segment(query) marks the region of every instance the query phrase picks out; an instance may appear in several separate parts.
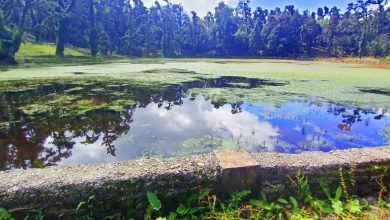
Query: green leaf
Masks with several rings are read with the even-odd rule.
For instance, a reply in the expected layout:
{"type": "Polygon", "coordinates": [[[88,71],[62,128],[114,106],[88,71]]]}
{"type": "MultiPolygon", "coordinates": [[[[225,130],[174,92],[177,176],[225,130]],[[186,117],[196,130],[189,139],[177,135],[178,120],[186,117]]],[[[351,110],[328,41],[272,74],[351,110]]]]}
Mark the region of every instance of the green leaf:
{"type": "Polygon", "coordinates": [[[267,204],[267,198],[264,192],[261,192],[260,194],[263,201],[265,201],[267,204]]]}
{"type": "Polygon", "coordinates": [[[266,215],[267,218],[271,218],[273,215],[273,213],[271,212],[267,212],[266,215]]]}
{"type": "Polygon", "coordinates": [[[198,200],[201,200],[202,199],[210,194],[210,190],[202,190],[198,195],[198,200]]]}
{"type": "Polygon", "coordinates": [[[273,208],[276,210],[282,209],[282,206],[278,205],[275,205],[273,208]]]}
{"type": "Polygon", "coordinates": [[[278,216],[278,220],[284,220],[283,214],[281,213],[279,213],[278,216]]]}
{"type": "Polygon", "coordinates": [[[329,191],[329,187],[328,187],[327,183],[323,182],[325,181],[320,181],[320,185],[328,199],[331,200],[331,196],[329,191]]]}
{"type": "Polygon", "coordinates": [[[298,202],[297,201],[294,197],[290,196],[289,198],[294,208],[298,208],[298,202]]]}
{"type": "Polygon", "coordinates": [[[238,200],[240,201],[251,194],[252,192],[249,190],[242,190],[244,191],[239,191],[234,193],[232,196],[232,200],[238,200]]]}
{"type": "Polygon", "coordinates": [[[325,203],[322,207],[322,211],[327,214],[333,214],[334,212],[334,210],[331,205],[325,203]]]}
{"type": "Polygon", "coordinates": [[[80,202],[77,207],[76,210],[77,211],[82,207],[86,205],[88,203],[84,202],[80,202]]]}
{"type": "Polygon", "coordinates": [[[221,202],[220,205],[222,210],[225,210],[226,209],[225,204],[221,202]]]}
{"type": "Polygon", "coordinates": [[[180,204],[176,211],[177,213],[181,215],[185,215],[186,214],[188,210],[186,206],[184,204],[180,204]]]}
{"type": "Polygon", "coordinates": [[[293,206],[294,213],[300,213],[299,205],[298,202],[294,197],[290,196],[289,198],[291,202],[291,203],[293,206]]]}
{"type": "Polygon", "coordinates": [[[250,200],[250,204],[254,205],[255,207],[260,209],[264,208],[265,205],[263,201],[255,200],[250,200]]]}
{"type": "Polygon", "coordinates": [[[359,200],[355,199],[353,200],[352,200],[348,206],[349,211],[354,214],[362,212],[361,211],[361,206],[359,202],[359,200]]]}
{"type": "Polygon", "coordinates": [[[189,198],[188,196],[187,202],[188,204],[199,199],[200,195],[197,193],[192,194],[189,198]]]}
{"type": "Polygon", "coordinates": [[[160,201],[157,196],[157,195],[151,192],[147,192],[147,196],[149,203],[155,211],[156,210],[160,210],[162,206],[160,201]]]}
{"type": "Polygon", "coordinates": [[[12,220],[14,219],[10,213],[5,209],[4,208],[0,208],[0,220],[12,220]]]}
{"type": "Polygon", "coordinates": [[[186,212],[191,215],[200,211],[200,209],[196,207],[192,208],[191,208],[186,212]]]}
{"type": "Polygon", "coordinates": [[[362,206],[367,207],[369,206],[369,203],[367,199],[365,198],[363,198],[362,201],[362,206]]]}
{"type": "Polygon", "coordinates": [[[381,199],[381,200],[378,201],[378,205],[381,206],[386,206],[388,203],[385,201],[381,199]]]}
{"type": "Polygon", "coordinates": [[[164,217],[159,217],[155,220],[168,220],[164,217]]]}
{"type": "Polygon", "coordinates": [[[288,201],[287,200],[283,198],[279,198],[278,201],[280,203],[284,204],[288,204],[288,201]]]}
{"type": "Polygon", "coordinates": [[[340,187],[338,187],[336,191],[336,195],[335,198],[336,200],[340,200],[342,195],[342,188],[340,187]]]}
{"type": "Polygon", "coordinates": [[[96,200],[96,197],[94,196],[90,196],[88,199],[87,203],[90,203],[96,200]]]}
{"type": "Polygon", "coordinates": [[[334,209],[334,213],[338,215],[342,215],[344,210],[343,207],[342,202],[338,200],[333,200],[332,203],[332,208],[334,209]]]}
{"type": "Polygon", "coordinates": [[[168,220],[176,220],[176,219],[178,215],[177,213],[171,212],[168,218],[168,220]]]}

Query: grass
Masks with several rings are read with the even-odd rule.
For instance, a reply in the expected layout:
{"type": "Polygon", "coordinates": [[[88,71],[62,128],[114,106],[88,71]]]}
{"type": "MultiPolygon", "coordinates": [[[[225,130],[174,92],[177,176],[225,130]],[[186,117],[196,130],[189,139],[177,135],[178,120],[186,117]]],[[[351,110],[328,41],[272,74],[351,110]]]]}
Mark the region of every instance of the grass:
{"type": "Polygon", "coordinates": [[[390,68],[390,56],[388,57],[383,58],[369,57],[364,57],[360,58],[356,57],[334,58],[326,58],[316,59],[322,61],[338,62],[342,63],[359,64],[369,64],[380,67],[386,68],[390,68]]]}
{"type": "MultiPolygon", "coordinates": [[[[28,59],[36,57],[46,57],[55,56],[56,46],[55,44],[49,43],[35,43],[27,42],[22,44],[20,49],[18,53],[17,54],[17,59],[21,60],[24,59],[28,59]]],[[[75,48],[71,48],[67,47],[65,50],[65,56],[85,57],[89,56],[89,52],[87,49],[75,48]]]]}
{"type": "MultiPolygon", "coordinates": [[[[65,56],[61,58],[55,56],[56,45],[53,43],[38,43],[26,42],[22,44],[20,49],[16,56],[19,63],[22,64],[31,64],[31,63],[43,65],[64,64],[71,65],[69,64],[94,63],[100,63],[111,62],[121,60],[129,62],[150,64],[151,63],[161,63],[177,61],[178,60],[182,62],[195,62],[193,61],[202,62],[211,60],[218,63],[257,63],[261,62],[266,63],[295,63],[300,61],[289,59],[261,58],[243,58],[239,59],[235,58],[184,58],[180,59],[164,58],[141,58],[137,57],[131,58],[126,58],[121,56],[115,55],[109,57],[99,56],[96,58],[91,58],[89,50],[84,48],[70,47],[66,47],[65,52],[65,56]]],[[[390,57],[384,58],[366,57],[362,58],[350,57],[344,58],[318,58],[313,60],[329,62],[372,65],[376,67],[390,69],[390,57]]]]}
{"type": "Polygon", "coordinates": [[[58,57],[55,55],[56,47],[55,43],[38,43],[26,42],[22,44],[20,49],[16,55],[16,58],[18,62],[20,67],[30,66],[34,64],[45,65],[64,65],[87,64],[92,64],[108,62],[115,60],[121,59],[121,57],[116,55],[109,57],[105,57],[100,55],[94,58],[90,57],[90,53],[88,49],[67,46],[64,53],[65,57],[58,57]]]}

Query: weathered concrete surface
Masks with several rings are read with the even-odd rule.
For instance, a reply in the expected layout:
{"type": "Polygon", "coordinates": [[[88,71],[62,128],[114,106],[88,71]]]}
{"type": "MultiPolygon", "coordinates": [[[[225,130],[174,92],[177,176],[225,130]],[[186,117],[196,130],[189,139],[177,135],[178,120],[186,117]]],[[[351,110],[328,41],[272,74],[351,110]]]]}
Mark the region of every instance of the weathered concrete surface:
{"type": "Polygon", "coordinates": [[[280,183],[286,182],[288,176],[293,176],[300,172],[314,181],[324,177],[331,179],[339,180],[339,169],[353,171],[358,183],[362,181],[366,185],[374,180],[378,175],[385,174],[385,181],[390,182],[388,173],[383,173],[385,169],[377,169],[377,167],[390,167],[390,146],[381,148],[369,148],[330,152],[331,153],[309,152],[294,155],[274,153],[249,153],[241,151],[216,151],[210,154],[168,159],[144,159],[112,164],[103,164],[69,167],[55,167],[43,169],[20,170],[0,172],[0,206],[8,208],[31,206],[41,207],[47,204],[59,206],[73,206],[92,195],[109,200],[113,198],[119,198],[124,195],[131,196],[135,198],[145,196],[147,191],[153,191],[163,195],[167,195],[185,192],[200,188],[211,188],[218,192],[230,192],[242,189],[254,188],[265,191],[267,186],[280,183]]]}
{"type": "Polygon", "coordinates": [[[325,179],[330,183],[339,183],[341,176],[350,183],[352,178],[353,185],[349,186],[350,193],[368,194],[380,187],[376,180],[381,176],[387,186],[390,182],[390,178],[389,173],[390,169],[390,147],[381,147],[379,148],[372,148],[352,149],[339,151],[335,151],[327,153],[321,152],[306,152],[299,154],[258,153],[252,154],[261,167],[258,171],[258,188],[266,188],[267,185],[276,185],[290,181],[290,178],[295,178],[298,173],[307,176],[310,182],[315,183],[325,179]]]}
{"type": "Polygon", "coordinates": [[[329,152],[330,153],[316,152],[306,152],[299,154],[289,154],[267,153],[254,153],[253,156],[263,169],[267,169],[288,170],[295,172],[299,170],[305,173],[324,171],[328,171],[330,169],[338,169],[341,167],[345,167],[356,166],[354,167],[376,164],[390,164],[390,147],[379,147],[377,148],[371,148],[353,149],[329,152]]]}
{"type": "Polygon", "coordinates": [[[219,170],[216,157],[212,154],[193,156],[182,158],[175,158],[162,160],[156,159],[141,159],[133,161],[111,164],[104,164],[69,167],[55,167],[43,169],[20,170],[0,172],[0,207],[14,208],[30,205],[36,205],[40,206],[48,204],[63,206],[73,206],[84,200],[92,195],[103,197],[134,196],[144,196],[147,191],[157,191],[162,194],[166,195],[184,192],[200,187],[209,188],[214,188],[219,170]]]}
{"type": "Polygon", "coordinates": [[[243,151],[221,151],[216,150],[214,153],[218,161],[219,165],[223,170],[239,168],[244,167],[258,166],[259,164],[253,156],[247,152],[243,151]]]}
{"type": "Polygon", "coordinates": [[[255,188],[258,182],[259,177],[258,172],[261,168],[260,164],[256,160],[252,155],[246,152],[242,151],[214,151],[215,156],[218,160],[220,168],[221,168],[220,175],[218,182],[219,187],[218,190],[221,193],[225,192],[229,192],[246,189],[250,189],[255,188]]]}

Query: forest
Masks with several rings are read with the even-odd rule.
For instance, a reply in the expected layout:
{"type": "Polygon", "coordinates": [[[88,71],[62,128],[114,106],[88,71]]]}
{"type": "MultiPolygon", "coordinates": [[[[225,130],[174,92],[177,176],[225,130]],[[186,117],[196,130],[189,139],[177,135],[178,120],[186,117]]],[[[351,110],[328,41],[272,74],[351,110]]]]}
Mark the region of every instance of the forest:
{"type": "Polygon", "coordinates": [[[336,7],[325,6],[314,12],[297,10],[293,5],[269,10],[258,7],[254,9],[250,7],[250,0],[240,0],[235,8],[221,2],[203,18],[194,11],[188,12],[179,4],[174,4],[166,0],[162,2],[156,1],[154,6],[147,8],[141,0],[0,0],[0,58],[9,63],[15,62],[15,54],[23,41],[48,42],[56,42],[56,56],[64,56],[64,47],[69,46],[89,48],[91,56],[119,54],[129,56],[164,57],[278,57],[319,56],[388,56],[390,52],[390,10],[387,0],[358,0],[346,6],[347,11],[336,7]]]}

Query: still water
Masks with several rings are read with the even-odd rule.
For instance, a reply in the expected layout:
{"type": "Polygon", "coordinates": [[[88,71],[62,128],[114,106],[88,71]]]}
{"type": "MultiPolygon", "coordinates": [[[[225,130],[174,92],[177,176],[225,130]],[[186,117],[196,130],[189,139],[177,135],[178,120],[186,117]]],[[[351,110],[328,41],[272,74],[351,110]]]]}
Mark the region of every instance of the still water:
{"type": "Polygon", "coordinates": [[[235,103],[214,103],[205,97],[185,92],[190,88],[223,88],[236,87],[246,89],[268,86],[283,86],[284,82],[269,82],[265,80],[230,77],[222,77],[217,79],[196,81],[180,85],[170,86],[160,90],[156,90],[126,85],[107,85],[92,83],[80,85],[74,84],[51,84],[40,85],[26,91],[8,92],[1,95],[0,106],[0,170],[24,168],[122,161],[140,157],[166,157],[205,153],[217,149],[243,149],[255,152],[269,151],[275,152],[298,153],[304,151],[329,151],[337,149],[383,146],[388,142],[390,119],[390,111],[363,109],[315,100],[315,98],[297,98],[280,105],[241,102],[235,103]],[[73,104],[80,105],[86,102],[81,100],[94,100],[89,103],[100,107],[115,100],[115,96],[135,100],[133,104],[128,105],[120,111],[104,108],[95,108],[71,114],[75,107],[68,107],[73,104]],[[45,110],[29,114],[21,109],[32,103],[45,110]],[[47,104],[66,97],[69,102],[56,102],[58,109],[47,104]]]}

